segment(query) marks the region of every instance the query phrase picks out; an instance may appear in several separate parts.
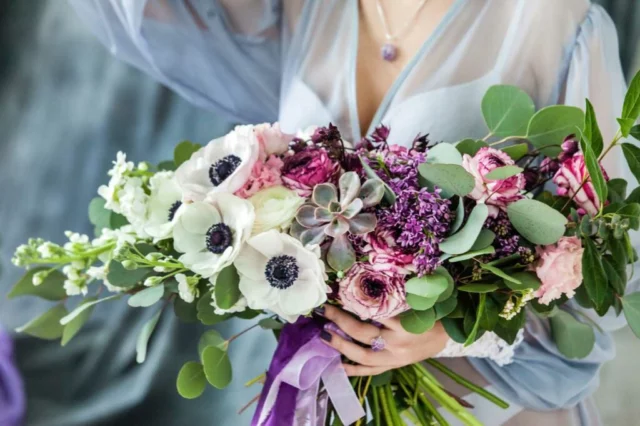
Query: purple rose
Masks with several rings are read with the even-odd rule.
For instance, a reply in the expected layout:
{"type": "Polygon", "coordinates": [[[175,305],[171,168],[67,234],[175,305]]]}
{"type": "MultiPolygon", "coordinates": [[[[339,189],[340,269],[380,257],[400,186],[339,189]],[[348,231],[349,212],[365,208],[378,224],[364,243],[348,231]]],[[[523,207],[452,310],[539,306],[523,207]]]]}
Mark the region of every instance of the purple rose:
{"type": "Polygon", "coordinates": [[[281,178],[286,187],[294,191],[300,196],[305,197],[309,197],[316,185],[323,183],[335,181],[340,170],[340,165],[332,160],[324,149],[310,148],[285,158],[281,178]]]}

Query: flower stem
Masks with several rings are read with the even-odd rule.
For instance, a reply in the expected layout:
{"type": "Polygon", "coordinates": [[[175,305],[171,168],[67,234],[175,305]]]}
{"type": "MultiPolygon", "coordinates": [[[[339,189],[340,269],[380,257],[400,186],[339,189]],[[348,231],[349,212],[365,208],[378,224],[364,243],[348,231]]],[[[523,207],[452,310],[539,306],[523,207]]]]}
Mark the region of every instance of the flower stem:
{"type": "Polygon", "coordinates": [[[250,387],[255,384],[259,382],[263,384],[266,379],[266,373],[263,373],[258,376],[252,379],[245,383],[244,387],[250,387]]]}

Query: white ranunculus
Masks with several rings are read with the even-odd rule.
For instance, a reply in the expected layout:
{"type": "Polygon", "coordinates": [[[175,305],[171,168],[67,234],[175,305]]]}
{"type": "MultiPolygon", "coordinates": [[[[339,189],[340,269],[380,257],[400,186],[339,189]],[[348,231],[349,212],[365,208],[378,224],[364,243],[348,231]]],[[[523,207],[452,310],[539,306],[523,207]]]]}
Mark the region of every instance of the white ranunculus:
{"type": "Polygon", "coordinates": [[[150,178],[149,185],[150,193],[147,208],[147,216],[144,228],[146,233],[153,238],[155,242],[171,237],[174,225],[182,209],[182,193],[178,185],[173,172],[169,171],[155,173],[157,174],[150,178]]]}
{"type": "Polygon", "coordinates": [[[173,232],[175,249],[183,254],[179,259],[186,267],[205,278],[209,278],[233,262],[244,243],[250,235],[255,216],[254,209],[251,203],[233,195],[225,193],[210,194],[204,201],[199,201],[185,205],[175,224],[173,232]]]}
{"type": "Polygon", "coordinates": [[[256,216],[252,233],[254,235],[273,229],[284,231],[289,227],[296,214],[299,207],[303,205],[305,200],[293,191],[288,189],[283,186],[274,186],[260,191],[248,199],[254,205],[256,216]]]}
{"type": "Polygon", "coordinates": [[[250,176],[253,167],[259,156],[259,144],[252,126],[237,126],[234,130],[222,138],[214,140],[193,154],[190,159],[183,163],[176,171],[176,179],[183,193],[183,201],[202,201],[208,194],[221,192],[233,193],[242,188],[250,176]]]}
{"type": "Polygon", "coordinates": [[[321,305],[327,300],[327,293],[331,290],[326,284],[327,277],[324,264],[321,259],[319,247],[305,247],[296,239],[286,234],[273,230],[252,237],[249,239],[234,262],[240,277],[239,287],[250,308],[271,310],[289,322],[294,322],[301,315],[308,314],[312,309],[321,305]]]}

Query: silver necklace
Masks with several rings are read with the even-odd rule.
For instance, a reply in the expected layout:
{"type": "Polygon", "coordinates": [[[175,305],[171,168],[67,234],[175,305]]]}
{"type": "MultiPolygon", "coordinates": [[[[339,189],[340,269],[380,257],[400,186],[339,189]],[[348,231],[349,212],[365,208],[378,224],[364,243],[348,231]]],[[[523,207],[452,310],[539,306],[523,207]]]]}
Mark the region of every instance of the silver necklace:
{"type": "Polygon", "coordinates": [[[398,31],[396,33],[392,33],[389,28],[384,9],[381,0],[376,0],[377,11],[382,24],[383,29],[385,32],[386,43],[381,47],[381,56],[386,61],[392,62],[397,58],[398,52],[398,48],[396,44],[397,40],[404,36],[410,28],[411,29],[419,13],[428,0],[421,0],[409,21],[398,31]]]}

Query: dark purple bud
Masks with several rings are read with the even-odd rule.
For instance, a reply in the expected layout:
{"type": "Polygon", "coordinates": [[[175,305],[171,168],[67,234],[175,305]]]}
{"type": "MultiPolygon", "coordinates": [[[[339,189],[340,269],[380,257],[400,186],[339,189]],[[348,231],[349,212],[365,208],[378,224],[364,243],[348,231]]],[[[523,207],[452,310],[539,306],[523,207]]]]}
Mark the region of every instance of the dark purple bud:
{"type": "Polygon", "coordinates": [[[530,169],[526,169],[523,173],[525,180],[525,190],[529,190],[535,187],[539,181],[540,177],[540,175],[539,171],[534,170],[530,169]]]}
{"type": "Polygon", "coordinates": [[[390,133],[390,129],[389,127],[384,125],[380,125],[375,129],[371,136],[372,140],[379,143],[382,142],[387,142],[390,133]]]}
{"type": "Polygon", "coordinates": [[[559,162],[556,160],[546,157],[542,162],[540,166],[540,172],[546,174],[552,174],[556,173],[559,169],[559,162]]]}
{"type": "Polygon", "coordinates": [[[562,150],[565,155],[565,159],[571,157],[578,152],[579,146],[578,140],[576,139],[575,135],[569,135],[564,141],[561,146],[562,150]]]}

